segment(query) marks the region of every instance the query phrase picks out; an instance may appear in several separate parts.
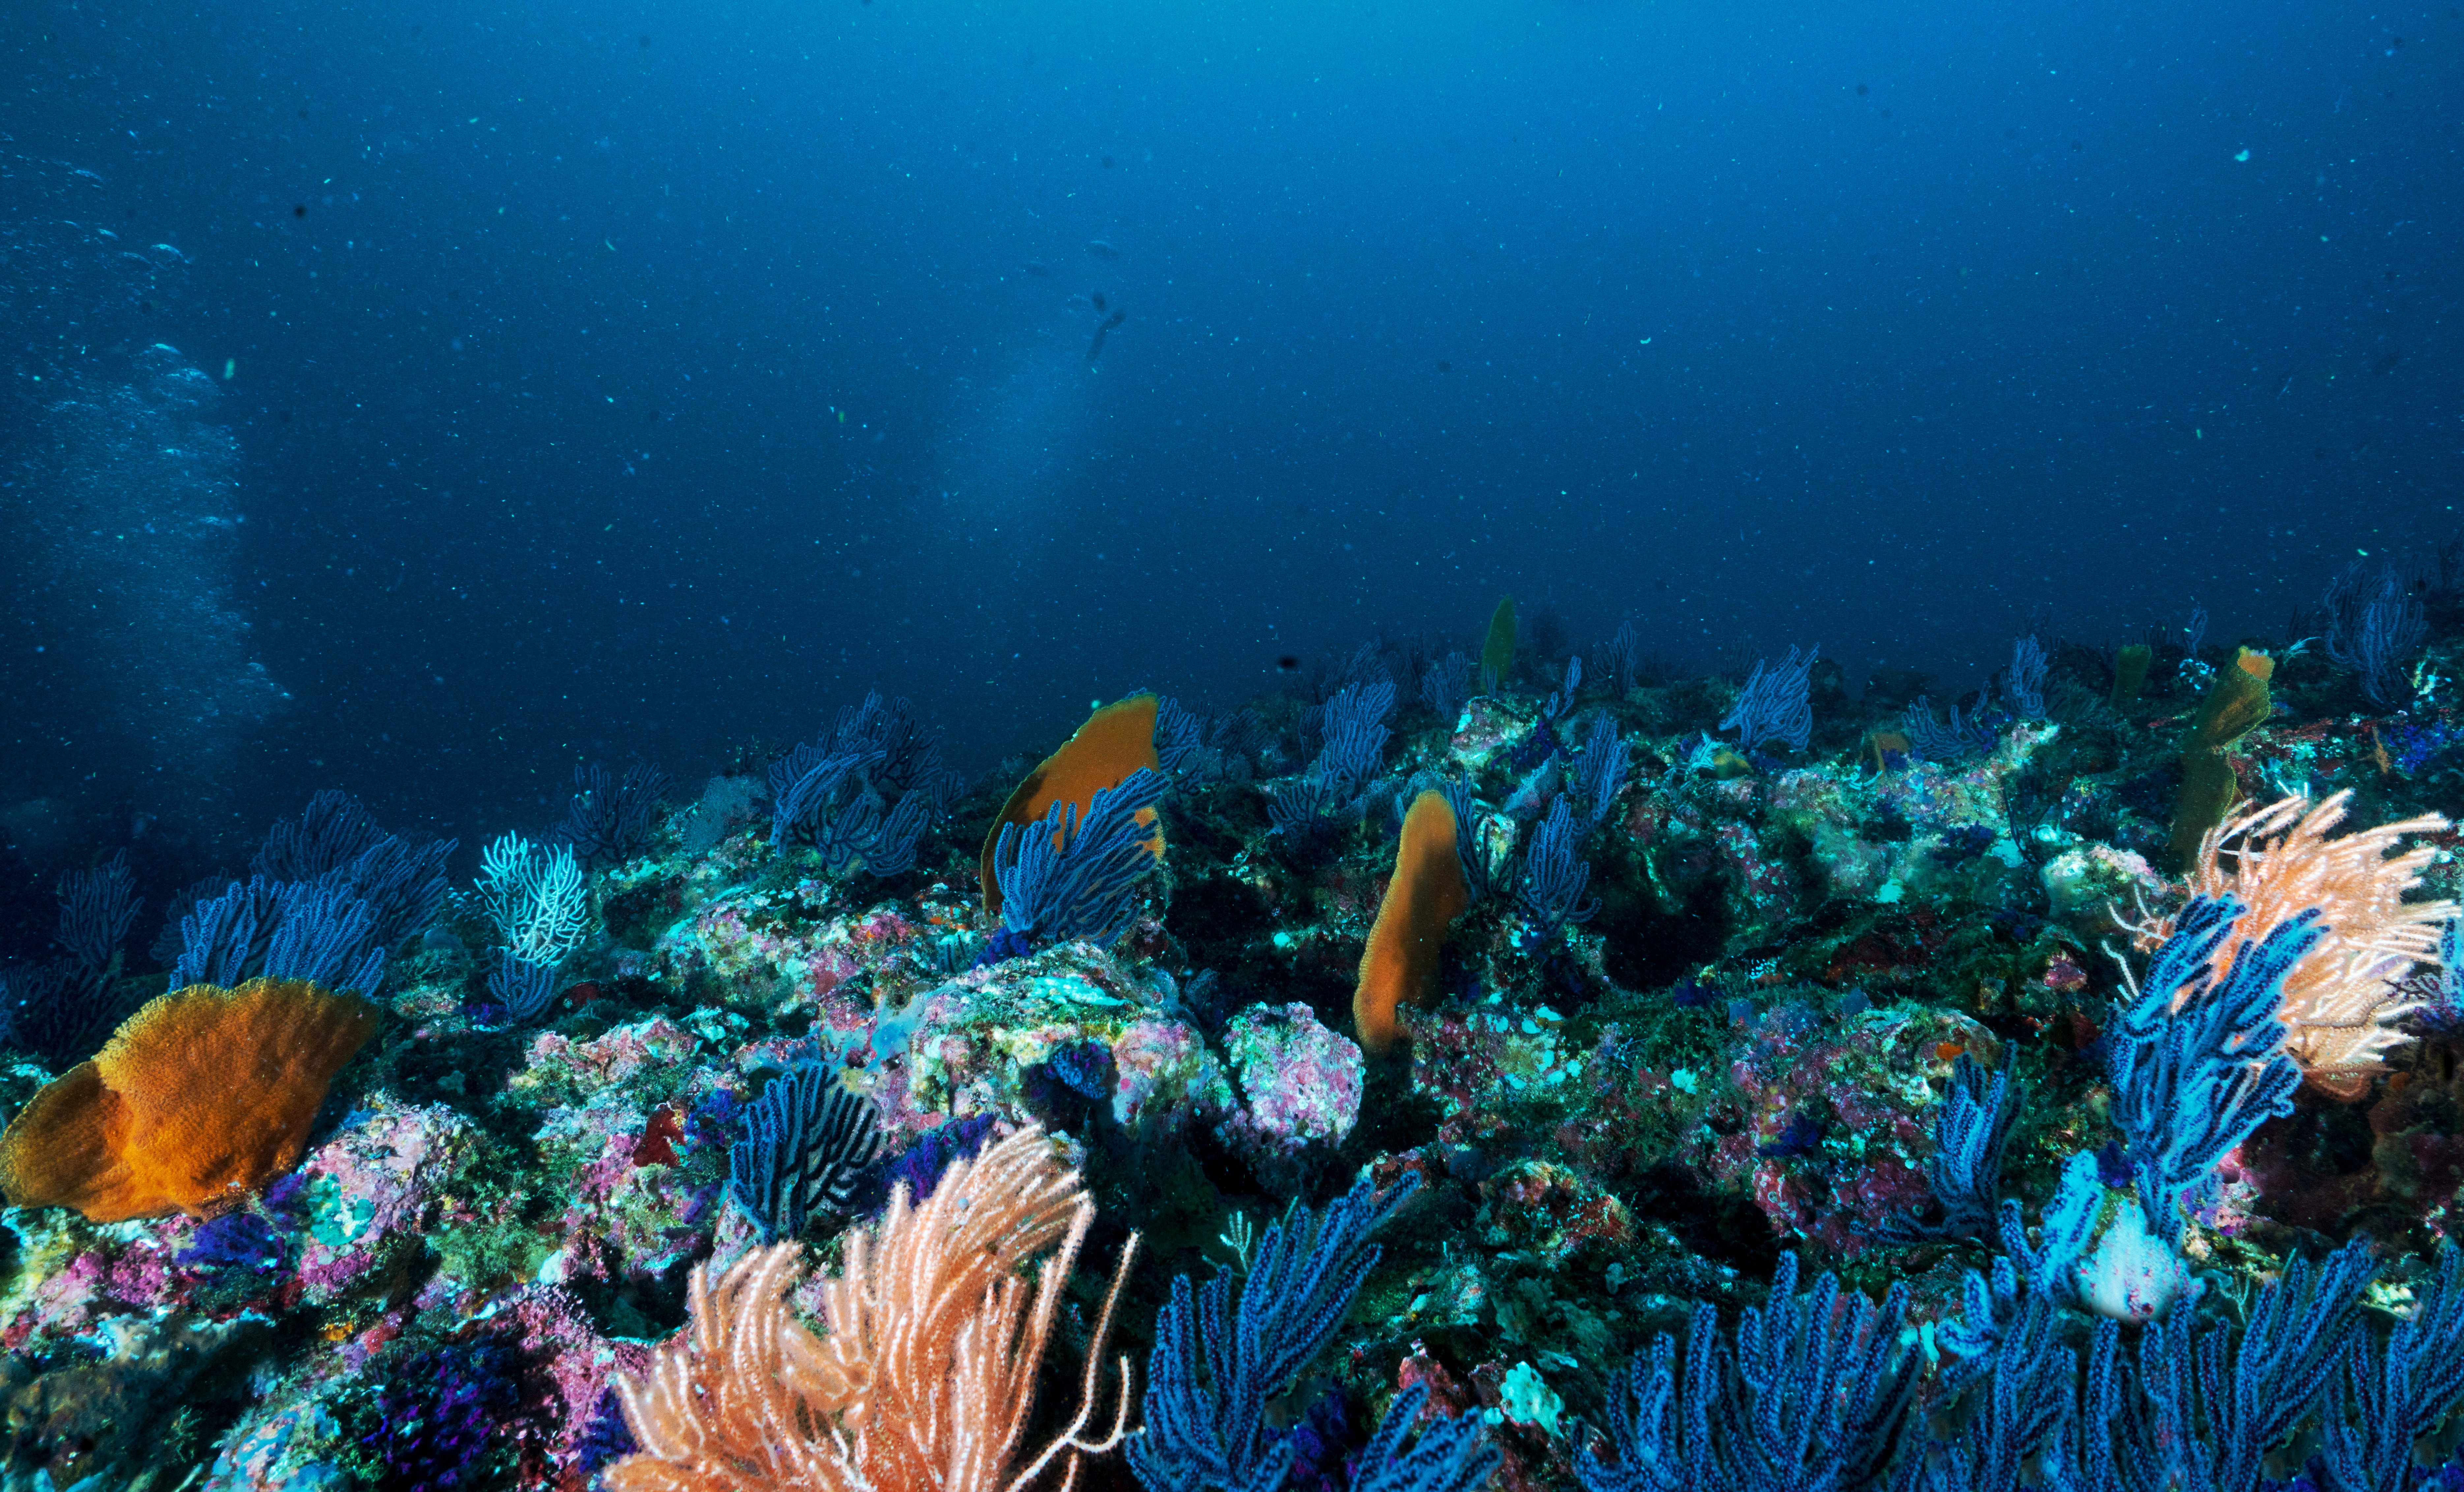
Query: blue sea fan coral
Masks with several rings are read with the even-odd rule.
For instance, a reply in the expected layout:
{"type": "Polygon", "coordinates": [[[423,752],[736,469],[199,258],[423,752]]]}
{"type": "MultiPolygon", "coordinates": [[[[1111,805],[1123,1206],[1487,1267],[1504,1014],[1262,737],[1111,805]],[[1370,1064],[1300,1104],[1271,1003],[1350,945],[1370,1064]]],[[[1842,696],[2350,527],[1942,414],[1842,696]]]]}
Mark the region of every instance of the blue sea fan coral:
{"type": "Polygon", "coordinates": [[[1598,911],[1598,899],[1584,897],[1592,870],[1576,851],[1581,832],[1575,827],[1567,797],[1556,798],[1547,817],[1531,834],[1515,891],[1515,902],[1537,929],[1546,932],[1566,923],[1583,923],[1598,911]]]}
{"type": "Polygon", "coordinates": [[[528,1025],[542,1017],[554,1003],[561,990],[558,963],[534,963],[519,956],[511,949],[501,949],[496,967],[491,970],[487,981],[488,996],[505,1020],[516,1026],[528,1025]]]}
{"type": "Polygon", "coordinates": [[[2044,688],[2050,663],[2036,638],[2032,634],[2021,637],[2014,643],[2012,661],[2005,674],[2005,692],[2022,719],[2040,720],[2046,717],[2044,688]]]}
{"type": "Polygon", "coordinates": [[[378,911],[343,878],[330,876],[309,881],[278,882],[259,873],[246,883],[231,881],[221,894],[199,900],[181,923],[182,949],[173,977],[174,989],[203,982],[230,988],[255,976],[307,980],[324,987],[374,993],[382,976],[387,954],[378,911]]]}
{"type": "Polygon", "coordinates": [[[2324,643],[2330,660],[2356,674],[2364,694],[2374,704],[2392,710],[2410,693],[2404,677],[2403,663],[2420,644],[2427,628],[2422,602],[2409,593],[2394,568],[2382,564],[2374,574],[2365,574],[2364,562],[2357,560],[2332,581],[2321,603],[2325,617],[2324,643]]]}
{"type": "Polygon", "coordinates": [[[918,845],[934,815],[946,806],[959,780],[944,763],[938,741],[918,723],[907,699],[886,700],[874,691],[859,705],[841,709],[828,735],[800,746],[767,769],[774,808],[773,851],[797,844],[813,846],[829,868],[840,872],[860,862],[869,873],[884,878],[911,869],[918,845]]]}
{"type": "Polygon", "coordinates": [[[1542,705],[1541,717],[1544,723],[1557,719],[1573,705],[1579,691],[1583,675],[1583,659],[1577,654],[1569,658],[1561,683],[1542,705]]]}
{"type": "Polygon", "coordinates": [[[1589,1444],[1576,1453],[1576,1474],[1587,1492],[1840,1492],[1870,1485],[1890,1462],[1914,1403],[1922,1356],[1901,1331],[1908,1301],[1906,1286],[1896,1286],[1881,1306],[1825,1275],[1801,1296],[1796,1293],[1798,1262],[1793,1255],[1784,1257],[1766,1306],[1745,1310],[1731,1339],[1709,1304],[1695,1306],[1681,1367],[1675,1338],[1665,1333],[1613,1391],[1607,1420],[1615,1461],[1603,1461],[1589,1444]]]}
{"type": "Polygon", "coordinates": [[[2179,1241],[2184,1211],[2214,1192],[2216,1164],[2272,1115],[2289,1113],[2302,1076],[2298,1063],[2281,1049],[2288,1030],[2277,1017],[2285,976],[2324,935],[2317,908],[2274,928],[2261,943],[2242,942],[2221,979],[2211,974],[2211,959],[2233,932],[2244,909],[2236,897],[2194,898],[2177,918],[2174,932],[2157,952],[2132,998],[2115,1005],[2108,1032],[2115,1120],[2127,1141],[2128,1157],[2150,1225],[2167,1244],[2179,1241]]]}
{"type": "Polygon", "coordinates": [[[1199,1290],[1185,1274],[1175,1278],[1170,1301],[1158,1318],[1144,1404],[1147,1430],[1125,1448],[1132,1470],[1148,1492],[1278,1492],[1300,1449],[1291,1432],[1272,1425],[1266,1407],[1331,1341],[1380,1254],[1369,1238],[1413,1194],[1419,1179],[1408,1173],[1403,1182],[1380,1195],[1365,1179],[1320,1216],[1296,1205],[1260,1240],[1244,1279],[1220,1271],[1199,1290]]]}
{"type": "Polygon", "coordinates": [[[1812,730],[1812,712],[1809,695],[1809,671],[1818,656],[1818,646],[1802,653],[1793,646],[1785,661],[1777,666],[1759,659],[1733,707],[1720,724],[1719,730],[1737,729],[1739,748],[1750,751],[1770,741],[1781,741],[1799,753],[1807,749],[1812,730]]]}
{"type": "Polygon", "coordinates": [[[1585,737],[1573,778],[1572,789],[1582,806],[1587,824],[1596,826],[1606,818],[1623,785],[1626,766],[1624,750],[1615,721],[1605,713],[1595,718],[1585,737]]]}
{"type": "Polygon", "coordinates": [[[1203,725],[1196,714],[1174,696],[1159,696],[1154,738],[1158,757],[1165,771],[1176,777],[1203,776],[1209,764],[1205,758],[1203,725]]]}
{"type": "Polygon", "coordinates": [[[899,874],[912,867],[916,847],[930,822],[934,802],[919,791],[891,797],[874,780],[888,759],[880,750],[851,750],[822,755],[820,747],[805,744],[770,769],[774,796],[773,848],[782,849],[791,845],[810,845],[832,871],[843,871],[859,863],[875,877],[899,874]]]}
{"type": "Polygon", "coordinates": [[[1308,848],[1319,848],[1334,830],[1347,826],[1349,821],[1338,813],[1348,805],[1325,779],[1305,775],[1287,781],[1271,784],[1268,789],[1269,817],[1273,834],[1287,845],[1308,848]]]}
{"type": "Polygon", "coordinates": [[[577,763],[574,772],[575,789],[565,820],[551,835],[552,840],[571,845],[584,867],[618,864],[639,855],[647,846],[659,823],[662,801],[672,787],[667,774],[647,762],[634,762],[619,779],[601,763],[577,763]]]}
{"type": "Polygon", "coordinates": [[[1937,1115],[1933,1136],[1936,1153],[1926,1162],[1925,1174],[1936,1217],[1904,1218],[1898,1226],[1881,1230],[1885,1241],[1903,1243],[1962,1239],[1991,1240],[2000,1205],[1999,1179],[2005,1152],[2024,1101],[2007,1071],[1991,1073],[1963,1051],[1956,1061],[1951,1083],[1937,1115]]]}
{"type": "Polygon", "coordinates": [[[837,1067],[809,1062],[773,1080],[741,1116],[739,1136],[730,1148],[727,1198],[755,1224],[766,1244],[800,1236],[814,1210],[846,1207],[859,1174],[877,1153],[880,1141],[879,1117],[870,1100],[846,1086],[837,1067]]]}
{"type": "Polygon", "coordinates": [[[1353,795],[1377,775],[1384,747],[1392,734],[1384,722],[1394,707],[1396,691],[1391,679],[1367,684],[1350,683],[1326,702],[1322,712],[1324,744],[1307,775],[1326,781],[1337,797],[1353,795]]]}
{"type": "Polygon", "coordinates": [[[1155,863],[1155,827],[1138,817],[1161,802],[1167,780],[1152,769],[1140,768],[1111,787],[1094,792],[1082,824],[1075,802],[1058,801],[1037,824],[1003,824],[996,840],[993,862],[1004,923],[1012,932],[1052,942],[1083,938],[1109,944],[1127,932],[1135,912],[1134,883],[1155,863]]]}
{"type": "Polygon", "coordinates": [[[135,881],[123,849],[93,869],[74,872],[62,878],[57,890],[59,915],[56,941],[83,965],[98,972],[107,968],[139,914],[143,900],[135,895],[135,881]]]}
{"type": "MultiPolygon", "coordinates": [[[[2323,1416],[2325,1444],[2321,1466],[2325,1492],[2367,1492],[2405,1487],[2413,1473],[2415,1443],[2433,1432],[2464,1400],[2464,1254],[2452,1240],[2441,1247],[2434,1273],[2417,1289],[2412,1312],[2396,1323],[2383,1343],[2365,1332],[2347,1362],[2339,1409],[2323,1416]]],[[[2464,1474],[2464,1459],[2449,1464],[2464,1474]]]]}
{"type": "Polygon", "coordinates": [[[2357,1307],[2376,1270],[2368,1239],[2361,1237],[2317,1264],[2297,1257],[2250,1302],[2247,1326],[2237,1335],[2225,1322],[2202,1323],[2193,1311],[2177,1310],[2143,1332],[2134,1385],[2117,1369],[2119,1332],[2111,1323],[2101,1327],[2092,1344],[2083,1426],[2090,1485],[2119,1485],[2106,1459],[2131,1462],[2145,1474],[2134,1484],[2193,1488],[2260,1487],[2277,1449],[2332,1393],[2356,1344],[2367,1333],[2357,1307]],[[2130,1402],[2133,1386],[2145,1397],[2145,1407],[2130,1402]]]}
{"type": "Polygon", "coordinates": [[[386,961],[386,947],[379,940],[374,908],[345,886],[326,884],[302,887],[286,907],[268,945],[262,972],[271,978],[303,980],[325,988],[375,993],[386,961]]]}
{"type": "Polygon", "coordinates": [[[277,820],[251,863],[251,873],[272,882],[320,882],[346,886],[369,906],[376,918],[376,941],[390,949],[431,925],[443,910],[451,888],[445,864],[459,843],[453,840],[412,840],[385,831],[366,809],[347,793],[329,788],[316,794],[297,819],[277,820]]]}
{"type": "MultiPolygon", "coordinates": [[[[2061,1310],[2041,1296],[2011,1300],[2006,1321],[1997,1322],[1981,1341],[1962,1337],[1959,1323],[1943,1324],[1944,1340],[1971,1342],[1969,1358],[1947,1360],[1937,1392],[1941,1402],[1957,1408],[1935,1417],[1958,1427],[1948,1444],[1932,1447],[1912,1428],[1892,1481],[1893,1492],[2014,1492],[2046,1482],[2047,1460],[2060,1467],[2078,1433],[2079,1353],[2064,1341],[2061,1310]]],[[[1969,1313],[1991,1320],[1995,1306],[1985,1299],[1978,1276],[1969,1275],[1969,1313]]]]}
{"type": "Polygon", "coordinates": [[[1430,1392],[1427,1383],[1416,1383],[1395,1396],[1375,1436],[1352,1466],[1352,1492],[1480,1492],[1504,1459],[1500,1448],[1483,1433],[1480,1417],[1469,1414],[1432,1416],[1422,1425],[1423,1411],[1430,1392]]]}
{"type": "Polygon", "coordinates": [[[2001,713],[1993,708],[1989,689],[1976,702],[1971,711],[1964,714],[1961,707],[1954,701],[1947,722],[1935,717],[1927,696],[1920,695],[1903,714],[1902,724],[1916,756],[1921,760],[1946,764],[1969,757],[1991,753],[1999,741],[2001,713]]]}
{"type": "Polygon", "coordinates": [[[1460,651],[1452,651],[1431,665],[1423,673],[1419,687],[1420,696],[1438,715],[1442,725],[1450,729],[1458,721],[1473,693],[1475,669],[1471,658],[1460,651]]]}

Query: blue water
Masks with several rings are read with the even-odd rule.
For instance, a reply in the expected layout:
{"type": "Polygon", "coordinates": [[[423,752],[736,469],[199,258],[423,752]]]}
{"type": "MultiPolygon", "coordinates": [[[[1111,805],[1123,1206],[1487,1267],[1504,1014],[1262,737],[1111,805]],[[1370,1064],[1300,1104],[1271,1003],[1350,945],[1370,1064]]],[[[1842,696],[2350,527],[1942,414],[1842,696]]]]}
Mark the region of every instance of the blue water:
{"type": "Polygon", "coordinates": [[[689,784],[750,749],[778,750],[873,686],[911,695],[970,769],[1053,741],[1096,699],[1151,685],[1221,709],[1382,631],[1476,636],[1500,592],[1579,646],[1633,618],[1659,654],[1703,669],[1816,641],[1851,670],[1915,665],[1959,689],[1982,681],[2019,631],[2108,642],[2210,610],[2211,639],[2271,638],[2360,550],[2411,563],[2453,531],[2463,456],[2464,22],[2454,5],[1450,4],[322,4],[17,1],[0,22],[0,506],[8,535],[0,608],[0,809],[10,890],[40,920],[57,868],[136,836],[157,883],[225,866],[316,786],[347,787],[389,824],[478,838],[556,817],[576,757],[653,758],[689,784]]]}

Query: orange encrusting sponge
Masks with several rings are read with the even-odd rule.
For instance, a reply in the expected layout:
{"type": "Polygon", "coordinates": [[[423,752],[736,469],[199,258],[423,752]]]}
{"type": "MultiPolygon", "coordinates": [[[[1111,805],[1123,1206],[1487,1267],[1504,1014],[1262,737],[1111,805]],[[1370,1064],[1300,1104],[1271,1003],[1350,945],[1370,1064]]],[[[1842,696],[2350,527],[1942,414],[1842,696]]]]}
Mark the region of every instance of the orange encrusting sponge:
{"type": "MultiPolygon", "coordinates": [[[[1040,822],[1055,802],[1074,801],[1082,824],[1096,792],[1115,785],[1140,768],[1161,771],[1154,738],[1159,701],[1154,693],[1139,693],[1097,709],[1072,736],[1025,777],[988,827],[980,855],[979,873],[986,911],[997,916],[1003,903],[993,869],[994,852],[1001,827],[1014,823],[1023,827],[1040,822]]],[[[1140,824],[1152,824],[1156,817],[1151,808],[1136,813],[1140,824]]],[[[1153,837],[1153,853],[1160,861],[1164,847],[1160,832],[1153,837]]]]}
{"type": "Polygon", "coordinates": [[[1470,897],[1457,855],[1457,823],[1444,793],[1431,790],[1419,793],[1409,809],[1398,840],[1395,871],[1387,887],[1362,958],[1354,1001],[1355,1031],[1362,1047],[1371,1052],[1384,1051],[1396,1037],[1397,1004],[1424,1002],[1451,922],[1470,906],[1470,897]]]}
{"type": "Polygon", "coordinates": [[[13,1206],[73,1206],[94,1221],[107,1222],[183,1212],[205,1218],[241,1203],[247,1195],[296,1166],[332,1079],[376,1029],[376,1009],[355,996],[329,993],[308,982],[257,978],[231,989],[196,984],[153,999],[127,1020],[97,1055],[39,1090],[0,1135],[0,1189],[13,1206]]]}

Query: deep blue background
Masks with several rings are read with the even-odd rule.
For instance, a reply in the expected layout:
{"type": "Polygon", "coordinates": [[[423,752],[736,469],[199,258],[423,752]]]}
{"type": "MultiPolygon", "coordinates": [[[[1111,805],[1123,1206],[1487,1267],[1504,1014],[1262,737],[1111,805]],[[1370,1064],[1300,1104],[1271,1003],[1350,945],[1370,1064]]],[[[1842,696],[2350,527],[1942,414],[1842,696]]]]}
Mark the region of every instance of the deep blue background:
{"type": "MultiPolygon", "coordinates": [[[[188,281],[144,329],[226,383],[246,524],[225,578],[257,660],[293,698],[216,768],[231,791],[197,842],[247,840],[319,784],[358,791],[390,823],[479,837],[551,818],[575,757],[648,755],[692,781],[751,736],[782,746],[872,684],[914,696],[970,767],[1057,739],[1093,698],[1146,684],[1220,704],[1270,685],[1277,654],[1340,654],[1379,627],[1476,633],[1500,591],[1561,610],[1580,641],[1634,616],[1658,651],[1703,667],[1814,640],[1851,668],[1914,663],[1972,685],[2022,629],[2108,638],[2211,607],[2217,639],[2280,627],[2355,551],[2410,556],[2452,532],[2464,444],[2456,318],[2464,296],[2464,21],[2453,5],[1441,4],[385,4],[19,3],[0,24],[7,150],[96,172],[95,215],[190,256],[188,281]],[[1095,292],[1126,318],[1089,367],[1095,292]]],[[[47,751],[21,713],[3,789],[195,833],[127,744],[47,751]]],[[[58,609],[9,620],[13,677],[33,677],[24,640],[78,625],[58,609]]]]}

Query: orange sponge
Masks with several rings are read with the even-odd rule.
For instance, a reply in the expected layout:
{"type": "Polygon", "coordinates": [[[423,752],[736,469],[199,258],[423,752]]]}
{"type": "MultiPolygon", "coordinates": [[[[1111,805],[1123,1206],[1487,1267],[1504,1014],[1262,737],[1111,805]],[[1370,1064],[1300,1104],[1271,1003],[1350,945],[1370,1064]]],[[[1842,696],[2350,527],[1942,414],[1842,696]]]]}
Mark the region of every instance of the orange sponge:
{"type": "MultiPolygon", "coordinates": [[[[987,912],[999,914],[1002,899],[993,869],[994,852],[1001,827],[1011,824],[1025,826],[1039,822],[1056,801],[1074,801],[1083,823],[1095,792],[1114,786],[1141,767],[1160,771],[1160,762],[1153,741],[1159,699],[1153,693],[1138,693],[1096,710],[1075,734],[1023,779],[987,830],[980,856],[979,874],[987,912]]],[[[1151,808],[1135,815],[1141,824],[1152,824],[1156,817],[1151,808]]],[[[1164,851],[1160,833],[1153,837],[1153,851],[1159,861],[1164,851]]]]}
{"type": "Polygon", "coordinates": [[[94,1220],[106,1222],[182,1212],[203,1218],[236,1205],[251,1192],[296,1165],[332,1078],[376,1029],[376,1011],[355,996],[328,993],[307,982],[259,978],[231,989],[198,984],[157,998],[129,1018],[97,1055],[38,1091],[0,1135],[0,1189],[13,1206],[73,1206],[94,1220]]]}
{"type": "Polygon", "coordinates": [[[1363,955],[1354,1000],[1355,1030],[1361,1045],[1370,1052],[1382,1051],[1394,1042],[1397,1004],[1423,1002],[1451,922],[1470,906],[1470,897],[1457,855],[1457,822],[1444,793],[1428,789],[1418,796],[1405,816],[1395,866],[1363,955]]]}

